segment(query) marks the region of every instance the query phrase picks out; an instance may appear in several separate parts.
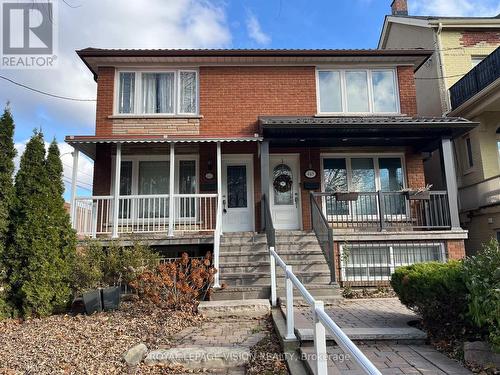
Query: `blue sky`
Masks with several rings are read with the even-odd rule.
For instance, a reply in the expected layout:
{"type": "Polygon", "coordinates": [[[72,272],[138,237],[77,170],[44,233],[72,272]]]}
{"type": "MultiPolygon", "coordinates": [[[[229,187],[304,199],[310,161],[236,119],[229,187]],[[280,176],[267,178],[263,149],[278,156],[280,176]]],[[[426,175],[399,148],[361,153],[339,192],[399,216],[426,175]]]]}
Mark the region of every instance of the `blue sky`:
{"type": "MultiPolygon", "coordinates": [[[[390,0],[162,0],[66,0],[69,5],[59,2],[58,11],[58,21],[55,25],[59,41],[58,68],[53,70],[3,70],[0,74],[17,81],[51,93],[78,98],[95,98],[96,86],[89,71],[75,54],[73,50],[89,46],[111,48],[376,48],[384,16],[390,12],[390,0]]],[[[15,140],[20,153],[34,128],[42,128],[48,142],[54,137],[61,143],[66,180],[71,176],[71,148],[62,143],[64,136],[71,134],[93,134],[94,128],[95,104],[60,100],[34,93],[0,80],[0,103],[10,102],[16,124],[15,140]]],[[[469,16],[492,16],[500,13],[499,0],[409,0],[410,14],[422,15],[469,16]]],[[[87,160],[82,160],[79,169],[79,193],[86,193],[91,184],[92,164],[87,160]]]]}

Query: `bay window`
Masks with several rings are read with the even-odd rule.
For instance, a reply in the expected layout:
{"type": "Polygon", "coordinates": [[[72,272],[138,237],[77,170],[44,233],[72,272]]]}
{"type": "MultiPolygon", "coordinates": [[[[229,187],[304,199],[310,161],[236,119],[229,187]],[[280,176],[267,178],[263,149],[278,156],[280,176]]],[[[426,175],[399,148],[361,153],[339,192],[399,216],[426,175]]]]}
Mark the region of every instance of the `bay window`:
{"type": "Polygon", "coordinates": [[[141,115],[196,115],[198,112],[198,78],[197,71],[193,70],[173,70],[171,71],[121,71],[118,73],[117,86],[117,101],[116,112],[120,114],[141,115]]]}
{"type": "Polygon", "coordinates": [[[395,70],[391,69],[350,69],[346,70],[340,69],[319,69],[317,73],[318,99],[318,112],[322,114],[349,113],[388,113],[393,114],[399,112],[399,98],[397,88],[397,82],[395,70]]]}

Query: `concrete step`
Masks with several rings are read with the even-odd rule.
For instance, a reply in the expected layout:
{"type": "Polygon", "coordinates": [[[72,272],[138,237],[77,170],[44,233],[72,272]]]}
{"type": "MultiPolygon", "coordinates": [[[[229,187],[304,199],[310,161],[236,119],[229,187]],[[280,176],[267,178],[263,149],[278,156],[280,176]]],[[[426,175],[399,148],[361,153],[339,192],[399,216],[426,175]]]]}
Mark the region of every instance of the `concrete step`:
{"type": "MultiPolygon", "coordinates": [[[[222,274],[227,272],[232,273],[263,273],[270,272],[270,266],[269,261],[239,262],[231,262],[221,261],[219,267],[222,274]]],[[[324,260],[315,261],[307,260],[286,260],[286,263],[292,267],[293,272],[329,272],[328,266],[324,260]]],[[[277,271],[278,276],[283,273],[282,269],[278,267],[277,271]]]]}
{"type": "Polygon", "coordinates": [[[220,254],[227,252],[237,252],[242,253],[259,252],[264,254],[268,254],[268,248],[266,243],[254,243],[256,244],[248,243],[238,244],[230,243],[225,244],[221,244],[220,249],[220,254]]]}
{"type": "Polygon", "coordinates": [[[270,303],[268,299],[248,299],[244,300],[235,300],[201,301],[198,306],[198,312],[206,317],[213,318],[237,317],[252,318],[260,318],[267,317],[270,313],[270,303]]]}
{"type": "MultiPolygon", "coordinates": [[[[270,285],[270,277],[269,272],[255,272],[250,274],[246,273],[227,273],[221,272],[220,280],[230,286],[247,286],[270,285]]],[[[310,283],[322,284],[328,284],[330,281],[330,272],[302,272],[294,272],[297,277],[302,283],[306,285],[310,283]]],[[[284,275],[277,274],[277,282],[282,283],[284,279],[284,275]]]]}
{"type": "Polygon", "coordinates": [[[264,286],[232,286],[228,285],[223,289],[217,289],[213,291],[209,299],[213,301],[222,300],[235,300],[258,299],[270,299],[270,285],[264,286]]]}
{"type": "MultiPolygon", "coordinates": [[[[304,286],[315,299],[321,300],[326,303],[338,301],[340,299],[342,299],[341,292],[340,288],[329,284],[308,284],[304,286]]],[[[281,304],[286,305],[286,288],[279,286],[277,289],[277,296],[281,304]]],[[[302,305],[306,304],[306,302],[299,291],[294,287],[294,305],[302,305]]]]}

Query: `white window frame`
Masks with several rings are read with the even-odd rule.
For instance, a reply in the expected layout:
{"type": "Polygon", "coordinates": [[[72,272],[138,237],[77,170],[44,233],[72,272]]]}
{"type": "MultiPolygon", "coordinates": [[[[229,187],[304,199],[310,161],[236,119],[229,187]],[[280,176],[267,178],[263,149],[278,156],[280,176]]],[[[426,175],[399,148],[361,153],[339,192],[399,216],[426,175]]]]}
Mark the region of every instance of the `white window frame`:
{"type": "MultiPolygon", "coordinates": [[[[340,244],[339,248],[341,275],[341,281],[359,282],[374,281],[389,281],[391,276],[346,276],[346,269],[344,265],[344,248],[349,246],[348,242],[345,244],[340,244]]],[[[400,267],[413,264],[415,263],[406,263],[395,265],[394,258],[394,248],[402,246],[398,243],[383,243],[389,247],[389,255],[390,263],[375,263],[371,264],[365,263],[350,265],[349,268],[367,268],[371,267],[390,268],[391,275],[395,271],[396,267],[400,267]]],[[[438,246],[440,249],[440,257],[439,262],[446,262],[446,250],[443,242],[433,242],[431,243],[422,243],[422,245],[431,246],[438,246]]],[[[413,244],[417,245],[418,243],[413,244]]]]}
{"type": "Polygon", "coordinates": [[[463,141],[462,147],[464,151],[463,152],[463,156],[462,160],[463,166],[463,175],[467,175],[475,170],[475,166],[473,152],[473,147],[471,135],[468,133],[462,137],[462,143],[463,141]],[[467,145],[467,139],[469,140],[470,144],[471,153],[470,154],[467,145]],[[472,167],[469,162],[469,156],[472,160],[473,164],[472,167]]]}
{"type": "Polygon", "coordinates": [[[165,68],[159,69],[157,68],[145,69],[123,68],[115,69],[114,90],[114,95],[113,116],[122,117],[195,117],[199,116],[199,94],[200,90],[199,83],[199,68],[165,68]],[[142,86],[142,73],[174,73],[174,97],[173,104],[174,112],[170,113],[143,113],[142,86]],[[186,113],[180,112],[180,72],[194,72],[196,75],[196,113],[186,113]],[[119,106],[120,77],[120,73],[135,73],[134,100],[134,111],[131,113],[119,113],[119,106]]]}
{"type": "MultiPolygon", "coordinates": [[[[375,153],[377,154],[369,153],[322,153],[320,156],[321,191],[325,192],[325,177],[323,172],[324,166],[324,159],[340,158],[346,160],[347,192],[355,192],[351,190],[352,186],[352,169],[351,162],[352,158],[369,158],[373,159],[374,170],[375,174],[375,193],[381,189],[380,176],[379,158],[399,158],[401,162],[403,182],[403,188],[407,188],[406,162],[404,153],[375,153]]],[[[323,213],[326,217],[330,216],[333,220],[337,220],[340,218],[353,218],[351,211],[346,215],[328,215],[326,211],[326,205],[323,205],[323,213]]],[[[397,218],[402,219],[406,218],[406,214],[393,216],[389,214],[385,214],[385,219],[397,218]]],[[[378,213],[375,215],[366,215],[362,218],[370,220],[379,220],[378,213]]],[[[379,212],[378,207],[378,202],[377,205],[377,212],[379,212]]],[[[406,207],[407,213],[409,207],[406,207]]]]}
{"type": "Polygon", "coordinates": [[[401,114],[399,88],[397,70],[391,67],[369,68],[362,69],[356,68],[351,69],[349,68],[328,68],[316,67],[316,91],[317,113],[320,115],[381,115],[379,116],[387,115],[396,115],[401,114]],[[391,71],[393,74],[393,78],[395,90],[396,102],[396,112],[374,112],[373,89],[372,72],[391,71]],[[368,93],[368,100],[369,112],[349,112],[347,109],[347,88],[345,76],[346,72],[365,72],[367,77],[368,93]],[[338,112],[322,112],[320,105],[320,96],[319,73],[324,71],[329,72],[340,72],[341,103],[342,109],[338,112]]]}

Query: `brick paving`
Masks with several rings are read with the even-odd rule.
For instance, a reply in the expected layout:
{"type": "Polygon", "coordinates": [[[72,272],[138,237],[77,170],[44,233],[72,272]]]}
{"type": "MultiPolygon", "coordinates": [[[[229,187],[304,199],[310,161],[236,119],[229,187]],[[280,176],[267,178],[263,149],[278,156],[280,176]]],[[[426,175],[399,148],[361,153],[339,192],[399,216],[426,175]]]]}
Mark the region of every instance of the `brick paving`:
{"type": "MultiPolygon", "coordinates": [[[[432,375],[471,375],[472,373],[457,362],[452,360],[440,353],[430,346],[426,345],[400,345],[376,343],[358,346],[362,351],[375,366],[385,375],[409,374],[432,375]]],[[[327,348],[328,356],[328,371],[329,375],[360,375],[364,374],[353,362],[348,359],[340,348],[331,346],[327,348]]],[[[311,359],[315,350],[311,347],[305,347],[301,349],[303,357],[308,358],[309,365],[313,368],[315,362],[311,359]]]]}
{"type": "Polygon", "coordinates": [[[252,319],[230,318],[218,319],[212,318],[208,321],[203,323],[201,327],[189,327],[175,334],[173,338],[176,343],[176,347],[211,346],[217,346],[232,347],[237,346],[250,348],[256,344],[265,337],[266,327],[264,319],[252,319]]]}
{"type": "MultiPolygon", "coordinates": [[[[356,299],[350,300],[346,299],[333,302],[325,306],[325,310],[332,319],[342,328],[404,328],[408,327],[408,321],[417,320],[418,316],[399,302],[398,298],[383,298],[377,299],[373,299],[356,299]]],[[[312,321],[312,316],[310,308],[306,307],[297,307],[295,315],[296,326],[299,328],[309,328],[312,321]]]]}

